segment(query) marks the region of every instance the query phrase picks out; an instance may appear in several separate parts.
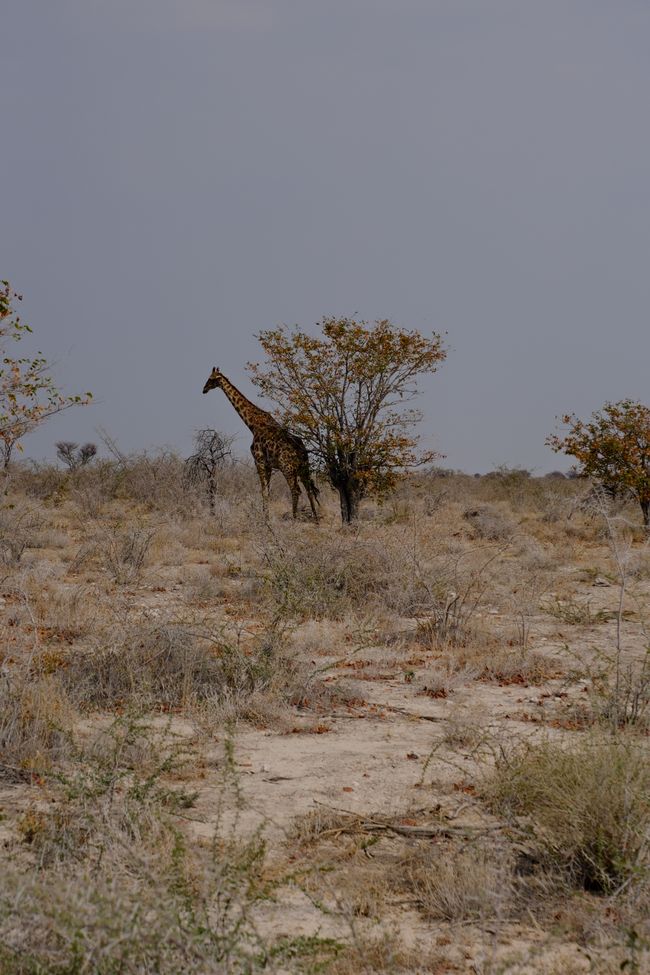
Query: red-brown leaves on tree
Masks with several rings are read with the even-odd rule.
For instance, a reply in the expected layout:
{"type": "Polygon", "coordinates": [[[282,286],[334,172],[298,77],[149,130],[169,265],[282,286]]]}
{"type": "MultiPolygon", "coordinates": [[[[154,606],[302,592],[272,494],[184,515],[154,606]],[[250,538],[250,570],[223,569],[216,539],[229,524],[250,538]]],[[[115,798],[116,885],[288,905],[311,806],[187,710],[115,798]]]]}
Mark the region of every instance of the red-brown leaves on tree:
{"type": "Polygon", "coordinates": [[[320,324],[320,334],[315,336],[298,329],[276,328],[263,331],[258,337],[266,358],[264,362],[248,364],[254,382],[267,397],[277,404],[279,419],[302,437],[317,465],[340,495],[343,521],[355,519],[360,500],[369,493],[382,494],[392,489],[399,474],[411,466],[433,459],[434,454],[419,455],[413,429],[421,414],[406,405],[417,395],[416,380],[422,374],[433,373],[447,356],[440,335],[425,336],[418,332],[399,328],[386,319],[370,323],[349,319],[325,318],[320,324]]]}

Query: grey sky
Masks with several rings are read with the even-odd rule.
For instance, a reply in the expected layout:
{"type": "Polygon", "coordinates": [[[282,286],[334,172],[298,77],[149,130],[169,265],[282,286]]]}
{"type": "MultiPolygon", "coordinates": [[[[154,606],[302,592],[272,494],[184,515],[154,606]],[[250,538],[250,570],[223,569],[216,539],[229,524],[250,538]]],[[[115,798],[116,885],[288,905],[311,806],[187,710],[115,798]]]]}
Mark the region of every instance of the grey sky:
{"type": "Polygon", "coordinates": [[[446,453],[448,465],[482,471],[502,462],[548,469],[564,465],[542,443],[561,411],[591,412],[607,399],[648,398],[650,263],[650,4],[643,0],[101,0],[1,0],[0,111],[3,127],[0,274],[26,295],[22,310],[44,352],[57,360],[56,375],[69,392],[93,389],[97,403],[57,418],[26,441],[28,456],[51,455],[54,439],[93,439],[96,425],[104,424],[126,450],[168,444],[187,452],[193,429],[209,424],[238,434],[242,451],[251,439],[219,391],[203,398],[201,388],[213,363],[252,395],[243,365],[256,355],[255,331],[284,322],[312,326],[323,314],[391,318],[403,326],[447,331],[451,356],[438,375],[423,382],[424,443],[446,453]]]}

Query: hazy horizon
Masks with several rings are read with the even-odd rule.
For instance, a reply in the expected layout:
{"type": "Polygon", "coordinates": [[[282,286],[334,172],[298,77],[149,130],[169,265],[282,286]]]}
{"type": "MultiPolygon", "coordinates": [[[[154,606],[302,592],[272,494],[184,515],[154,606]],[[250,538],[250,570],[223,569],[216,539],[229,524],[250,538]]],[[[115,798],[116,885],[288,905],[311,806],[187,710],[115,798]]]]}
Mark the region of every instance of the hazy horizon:
{"type": "Polygon", "coordinates": [[[481,473],[503,464],[546,472],[571,466],[543,445],[562,412],[586,416],[608,400],[647,399],[650,226],[650,135],[646,121],[650,73],[650,7],[635,0],[616,5],[600,0],[336,0],[324,5],[287,0],[112,0],[8,0],[3,9],[4,50],[0,68],[0,102],[5,127],[0,275],[25,295],[19,313],[34,329],[33,345],[54,361],[56,381],[68,393],[93,390],[95,405],[58,416],[25,440],[25,457],[53,457],[55,440],[97,441],[96,427],[105,427],[125,451],[168,445],[189,454],[194,430],[208,425],[237,436],[237,452],[247,453],[250,436],[222,393],[200,394],[211,367],[216,364],[250,397],[262,403],[245,372],[246,361],[260,357],[254,333],[284,322],[310,328],[325,315],[388,318],[405,327],[447,333],[448,361],[421,383],[422,445],[447,455],[441,465],[481,473]]]}

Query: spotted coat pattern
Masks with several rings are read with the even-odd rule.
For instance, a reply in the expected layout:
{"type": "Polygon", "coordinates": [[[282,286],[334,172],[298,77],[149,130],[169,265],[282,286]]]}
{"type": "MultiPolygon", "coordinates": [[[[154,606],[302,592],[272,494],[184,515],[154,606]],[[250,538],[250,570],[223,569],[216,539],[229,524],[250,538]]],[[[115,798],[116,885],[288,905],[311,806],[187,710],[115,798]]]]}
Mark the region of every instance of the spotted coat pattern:
{"type": "Polygon", "coordinates": [[[293,517],[296,518],[300,493],[300,482],[306,491],[314,519],[318,520],[317,506],[319,493],[311,475],[308,452],[302,440],[280,425],[273,416],[250,401],[215,366],[203,388],[204,394],[215,388],[221,388],[243,421],[253,434],[253,441],[250,448],[261,484],[264,508],[267,512],[271,476],[274,470],[281,471],[291,491],[293,517]]]}

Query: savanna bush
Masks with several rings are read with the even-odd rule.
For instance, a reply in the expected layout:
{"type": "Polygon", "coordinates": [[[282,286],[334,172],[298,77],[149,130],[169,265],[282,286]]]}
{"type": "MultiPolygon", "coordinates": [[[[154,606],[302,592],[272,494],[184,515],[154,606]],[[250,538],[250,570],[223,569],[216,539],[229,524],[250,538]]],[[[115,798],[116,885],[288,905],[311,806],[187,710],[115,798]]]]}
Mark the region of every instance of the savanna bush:
{"type": "Polygon", "coordinates": [[[508,541],[515,533],[516,527],[512,520],[494,505],[483,504],[470,506],[463,511],[463,516],[470,525],[476,538],[498,541],[508,541]]]}
{"type": "Polygon", "coordinates": [[[610,736],[593,733],[570,745],[547,741],[519,746],[499,756],[494,769],[484,782],[484,793],[493,811],[515,818],[528,832],[537,855],[547,868],[572,886],[610,895],[623,886],[633,883],[647,885],[650,865],[650,765],[645,741],[624,735],[610,736]]]}
{"type": "Polygon", "coordinates": [[[215,975],[272,971],[272,948],[259,937],[251,920],[250,910],[265,890],[260,877],[266,849],[259,831],[244,841],[237,838],[236,829],[219,831],[209,849],[186,840],[177,813],[191,805],[195,797],[169,785],[169,774],[179,771],[179,750],[173,735],[155,731],[133,718],[118,719],[49,782],[54,801],[45,808],[30,807],[18,824],[26,856],[38,867],[25,872],[23,864],[6,863],[0,871],[0,970],[21,975],[50,972],[137,975],[141,973],[215,975]]]}
{"type": "Polygon", "coordinates": [[[271,600],[280,614],[303,618],[340,617],[350,610],[385,596],[395,581],[395,566],[385,545],[378,539],[355,537],[309,535],[288,531],[281,537],[277,535],[270,539],[262,553],[265,566],[265,581],[271,600]]]}
{"type": "Polygon", "coordinates": [[[172,620],[145,618],[108,629],[88,650],[76,650],[67,654],[57,676],[69,699],[84,710],[137,709],[143,711],[183,711],[207,727],[217,726],[227,721],[241,719],[264,725],[284,722],[287,705],[322,699],[326,688],[311,678],[304,664],[285,648],[281,629],[270,627],[241,643],[233,636],[172,620]]]}
{"type": "Polygon", "coordinates": [[[270,655],[247,655],[241,648],[218,635],[199,635],[189,626],[182,623],[148,618],[130,622],[118,629],[105,633],[96,646],[87,651],[78,651],[69,655],[67,665],[61,672],[62,683],[74,702],[88,708],[110,708],[127,705],[150,707],[174,708],[191,706],[234,689],[241,692],[250,691],[263,682],[271,664],[270,655]]]}
{"type": "Polygon", "coordinates": [[[26,549],[38,543],[38,532],[43,524],[43,516],[34,505],[17,496],[6,495],[0,503],[0,564],[9,565],[15,565],[19,563],[26,549]]]}
{"type": "Polygon", "coordinates": [[[400,864],[392,877],[398,886],[416,898],[423,915],[436,920],[467,921],[484,919],[508,912],[514,891],[513,874],[513,859],[511,851],[502,843],[497,846],[475,844],[468,848],[456,850],[431,844],[414,850],[400,864]]]}
{"type": "Polygon", "coordinates": [[[51,676],[40,677],[20,672],[7,672],[0,675],[0,778],[18,781],[51,766],[55,762],[60,761],[70,754],[72,739],[72,716],[69,702],[57,681],[51,676]]]}

